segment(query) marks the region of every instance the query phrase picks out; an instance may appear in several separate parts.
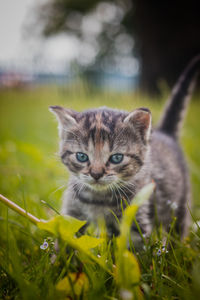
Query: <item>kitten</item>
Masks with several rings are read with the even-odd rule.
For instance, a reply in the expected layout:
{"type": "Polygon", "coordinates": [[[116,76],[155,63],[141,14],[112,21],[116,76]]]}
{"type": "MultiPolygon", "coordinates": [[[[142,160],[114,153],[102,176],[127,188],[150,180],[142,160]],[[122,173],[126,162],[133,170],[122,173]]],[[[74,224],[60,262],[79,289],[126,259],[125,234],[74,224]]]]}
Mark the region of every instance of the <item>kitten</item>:
{"type": "MultiPolygon", "coordinates": [[[[153,181],[157,184],[155,192],[150,199],[139,208],[136,218],[143,234],[149,236],[155,221],[155,210],[157,221],[163,224],[164,229],[168,230],[173,216],[177,216],[176,230],[182,237],[186,234],[188,226],[188,215],[187,205],[190,205],[190,187],[187,167],[178,140],[186,105],[190,97],[196,75],[200,65],[200,56],[196,56],[186,68],[173,90],[162,118],[157,128],[152,131],[151,124],[151,112],[145,108],[138,108],[130,113],[105,107],[78,112],[58,106],[51,106],[50,110],[56,115],[59,124],[60,146],[60,153],[61,159],[70,172],[69,186],[64,195],[62,213],[81,219],[96,222],[100,216],[104,216],[109,232],[118,235],[118,224],[112,212],[120,219],[122,212],[122,207],[129,203],[143,186],[153,181]]],[[[139,233],[134,223],[132,229],[135,236],[139,233]]]]}

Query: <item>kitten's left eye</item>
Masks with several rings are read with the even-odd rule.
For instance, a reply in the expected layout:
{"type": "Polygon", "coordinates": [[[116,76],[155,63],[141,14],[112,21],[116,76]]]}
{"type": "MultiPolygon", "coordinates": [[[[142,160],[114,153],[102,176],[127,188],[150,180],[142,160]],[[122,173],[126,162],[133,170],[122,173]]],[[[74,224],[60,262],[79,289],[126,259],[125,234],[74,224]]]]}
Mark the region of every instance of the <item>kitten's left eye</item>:
{"type": "Polygon", "coordinates": [[[124,154],[117,153],[115,155],[114,153],[111,157],[110,155],[109,161],[114,164],[118,164],[122,162],[124,156],[122,155],[124,154]]]}
{"type": "Polygon", "coordinates": [[[85,162],[89,160],[88,155],[84,153],[80,152],[77,152],[76,155],[77,160],[80,162],[85,162]]]}

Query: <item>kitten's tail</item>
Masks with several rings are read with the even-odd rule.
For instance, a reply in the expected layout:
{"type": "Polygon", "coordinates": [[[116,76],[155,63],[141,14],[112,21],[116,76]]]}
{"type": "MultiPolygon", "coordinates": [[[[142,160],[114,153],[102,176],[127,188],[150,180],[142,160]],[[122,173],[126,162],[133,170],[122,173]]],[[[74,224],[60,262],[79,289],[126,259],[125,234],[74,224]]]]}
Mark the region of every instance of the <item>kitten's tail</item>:
{"type": "Polygon", "coordinates": [[[186,109],[188,103],[191,97],[195,84],[198,72],[200,69],[200,54],[191,61],[179,78],[178,81],[174,87],[171,96],[168,101],[162,117],[158,126],[158,130],[163,132],[174,137],[174,138],[178,138],[180,130],[182,124],[186,109]]]}

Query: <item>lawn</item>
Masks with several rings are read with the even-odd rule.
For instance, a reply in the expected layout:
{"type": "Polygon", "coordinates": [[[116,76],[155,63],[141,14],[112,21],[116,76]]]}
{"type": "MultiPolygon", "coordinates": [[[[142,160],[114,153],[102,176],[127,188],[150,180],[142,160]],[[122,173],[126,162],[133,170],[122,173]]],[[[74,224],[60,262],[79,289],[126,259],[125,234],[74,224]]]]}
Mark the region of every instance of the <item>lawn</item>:
{"type": "MultiPolygon", "coordinates": [[[[99,234],[93,226],[89,228],[87,239],[91,248],[71,240],[76,231],[71,230],[71,237],[61,232],[61,227],[67,227],[66,221],[59,217],[54,220],[54,225],[50,224],[46,231],[44,227],[32,225],[27,219],[10,210],[0,203],[0,299],[128,299],[198,299],[200,291],[200,231],[191,228],[190,236],[181,242],[168,235],[169,248],[162,248],[163,233],[161,228],[155,229],[150,240],[138,254],[131,242],[129,250],[117,239],[108,240],[102,224],[99,234]],[[59,241],[59,251],[57,251],[54,243],[59,241]],[[56,232],[52,229],[55,224],[56,232]]],[[[155,125],[164,105],[164,95],[161,100],[149,98],[138,93],[126,93],[102,92],[92,90],[82,84],[72,86],[68,88],[58,87],[29,88],[22,90],[0,90],[0,193],[4,195],[40,219],[48,220],[58,215],[61,204],[62,194],[67,185],[68,175],[57,154],[58,144],[57,123],[54,116],[48,111],[48,105],[62,105],[79,111],[83,109],[107,105],[111,107],[128,110],[143,106],[150,107],[155,125]]],[[[182,133],[181,142],[185,151],[191,175],[193,199],[192,218],[196,220],[200,219],[200,188],[199,119],[200,103],[196,94],[191,101],[182,133]]],[[[75,226],[83,226],[74,221],[75,226]]]]}

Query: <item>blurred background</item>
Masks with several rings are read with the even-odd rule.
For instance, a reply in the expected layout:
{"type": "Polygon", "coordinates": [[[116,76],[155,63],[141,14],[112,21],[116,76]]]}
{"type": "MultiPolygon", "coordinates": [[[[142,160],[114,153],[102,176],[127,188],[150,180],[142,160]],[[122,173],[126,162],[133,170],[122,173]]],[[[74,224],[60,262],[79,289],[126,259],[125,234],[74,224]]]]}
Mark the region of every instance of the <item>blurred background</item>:
{"type": "Polygon", "coordinates": [[[68,84],[81,75],[88,82],[98,87],[119,90],[131,90],[139,87],[151,93],[158,93],[162,87],[162,82],[166,82],[169,86],[173,85],[178,76],[190,59],[200,52],[200,23],[199,12],[200,6],[198,0],[184,1],[175,0],[172,5],[169,1],[121,0],[106,1],[96,0],[23,0],[19,1],[1,0],[0,7],[0,87],[34,84],[68,84]]]}
{"type": "MultiPolygon", "coordinates": [[[[183,1],[177,0],[172,1],[122,0],[105,1],[95,0],[0,0],[0,188],[2,193],[24,206],[27,200],[26,207],[33,213],[40,217],[45,217],[46,210],[42,210],[41,198],[59,210],[61,195],[67,184],[67,174],[56,153],[58,149],[57,123],[48,111],[48,106],[58,104],[78,110],[104,105],[129,110],[139,106],[147,106],[152,110],[154,122],[158,120],[161,111],[172,86],[190,59],[200,52],[200,5],[198,0],[183,1]]],[[[192,178],[195,217],[200,219],[200,168],[199,145],[199,97],[197,91],[191,102],[185,126],[182,132],[182,143],[187,156],[192,178]]]]}

